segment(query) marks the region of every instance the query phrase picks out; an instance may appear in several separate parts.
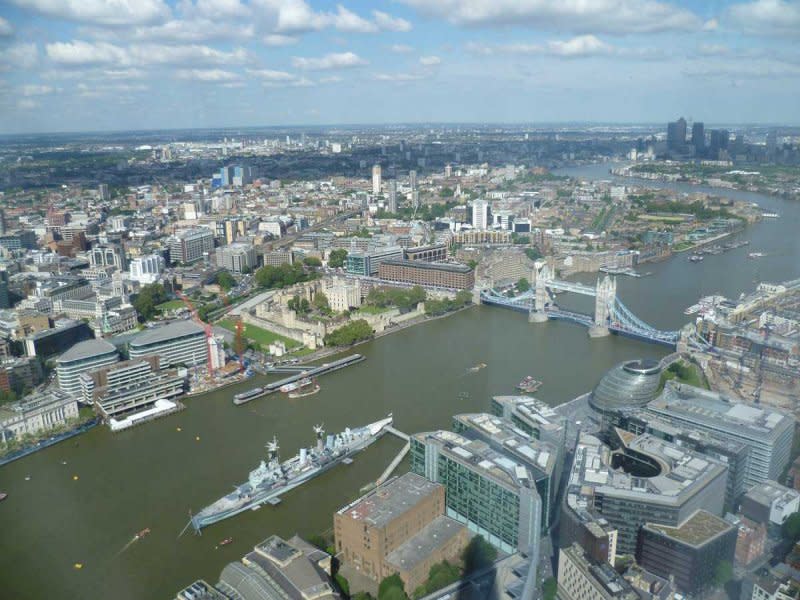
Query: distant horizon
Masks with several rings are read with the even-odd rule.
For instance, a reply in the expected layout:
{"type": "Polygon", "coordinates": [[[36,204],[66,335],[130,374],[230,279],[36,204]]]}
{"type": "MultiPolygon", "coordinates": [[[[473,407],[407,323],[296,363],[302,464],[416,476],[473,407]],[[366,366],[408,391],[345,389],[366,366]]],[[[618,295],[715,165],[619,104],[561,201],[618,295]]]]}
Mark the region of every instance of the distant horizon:
{"type": "MultiPolygon", "coordinates": [[[[305,124],[300,123],[273,125],[229,125],[164,128],[69,130],[8,132],[0,132],[0,138],[79,135],[148,134],[176,132],[217,131],[241,130],[246,131],[269,130],[313,130],[339,128],[353,129],[358,128],[382,128],[405,127],[417,129],[428,127],[500,127],[521,128],[530,127],[533,131],[556,127],[629,127],[652,128],[659,127],[666,131],[667,122],[679,119],[681,114],[669,120],[635,122],[582,120],[544,121],[429,121],[407,122],[402,121],[390,122],[352,122],[305,124]]],[[[688,122],[702,122],[708,128],[800,128],[800,120],[796,123],[774,122],[715,122],[702,119],[691,119],[684,117],[688,122]]]]}

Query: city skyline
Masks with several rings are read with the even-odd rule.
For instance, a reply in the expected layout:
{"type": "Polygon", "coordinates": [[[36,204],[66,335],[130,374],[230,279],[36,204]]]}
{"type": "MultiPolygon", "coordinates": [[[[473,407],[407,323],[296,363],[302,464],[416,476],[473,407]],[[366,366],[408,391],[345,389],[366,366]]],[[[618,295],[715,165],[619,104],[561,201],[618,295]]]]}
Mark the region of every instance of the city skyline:
{"type": "Polygon", "coordinates": [[[795,98],[800,90],[800,54],[794,49],[800,27],[800,3],[781,0],[705,3],[634,0],[591,3],[566,2],[555,8],[543,2],[422,1],[320,3],[301,0],[204,0],[177,2],[149,0],[128,5],[101,1],[54,3],[43,0],[11,0],[0,11],[0,133],[127,130],[268,126],[442,122],[447,123],[662,123],[681,115],[710,123],[797,123],[795,98]]]}

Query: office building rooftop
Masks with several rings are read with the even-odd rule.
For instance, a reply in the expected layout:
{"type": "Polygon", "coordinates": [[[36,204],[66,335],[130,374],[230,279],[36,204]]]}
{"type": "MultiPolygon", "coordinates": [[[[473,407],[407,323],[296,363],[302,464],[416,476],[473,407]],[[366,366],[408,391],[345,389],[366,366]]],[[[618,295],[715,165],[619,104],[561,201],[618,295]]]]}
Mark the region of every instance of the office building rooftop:
{"type": "Polygon", "coordinates": [[[116,347],[102,339],[91,339],[76,344],[58,357],[57,362],[61,364],[82,360],[110,353],[116,353],[116,347]]]}
{"type": "Polygon", "coordinates": [[[349,514],[353,519],[362,520],[368,525],[382,527],[407,511],[439,488],[440,484],[432,482],[414,473],[410,472],[391,480],[355,502],[339,510],[338,514],[349,514]]]}
{"type": "Polygon", "coordinates": [[[410,538],[387,556],[387,562],[399,570],[407,571],[412,569],[418,564],[428,559],[432,552],[444,545],[462,531],[466,526],[444,515],[436,518],[415,535],[410,538]]]}
{"type": "Polygon", "coordinates": [[[173,339],[189,335],[203,333],[204,331],[203,327],[192,321],[187,320],[173,322],[167,325],[153,328],[143,332],[131,341],[130,345],[135,347],[140,346],[146,346],[152,344],[169,341],[173,339]]]}
{"type": "Polygon", "coordinates": [[[697,547],[702,546],[719,535],[730,530],[733,526],[726,521],[704,510],[698,510],[676,527],[659,524],[647,523],[645,527],[686,545],[697,547]]]}
{"type": "Polygon", "coordinates": [[[787,427],[794,424],[794,418],[773,408],[752,406],[738,403],[721,394],[686,385],[668,382],[660,396],[648,405],[649,410],[686,420],[692,421],[712,429],[723,430],[748,438],[767,441],[777,439],[787,427]]]}
{"type": "Polygon", "coordinates": [[[513,425],[509,420],[483,413],[455,415],[454,419],[457,423],[469,428],[458,427],[464,437],[473,440],[479,437],[496,443],[502,446],[503,450],[512,455],[531,468],[539,472],[533,474],[551,475],[556,467],[557,457],[557,449],[547,442],[530,440],[528,435],[513,425]]]}
{"type": "Polygon", "coordinates": [[[568,506],[576,510],[592,506],[588,496],[598,493],[624,498],[668,505],[679,505],[712,480],[726,472],[726,467],[713,459],[675,445],[647,434],[637,436],[615,429],[624,449],[630,450],[636,458],[626,465],[623,458],[621,468],[614,468],[612,449],[594,436],[584,433],[580,435],[572,471],[570,475],[567,499],[568,506]]]}

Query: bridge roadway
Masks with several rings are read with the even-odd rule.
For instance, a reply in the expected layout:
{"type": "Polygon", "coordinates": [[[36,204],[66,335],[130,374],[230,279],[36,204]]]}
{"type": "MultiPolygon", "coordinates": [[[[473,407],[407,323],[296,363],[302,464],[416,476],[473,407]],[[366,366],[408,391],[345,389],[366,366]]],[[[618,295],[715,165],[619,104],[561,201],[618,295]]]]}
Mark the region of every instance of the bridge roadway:
{"type": "MultiPolygon", "coordinates": [[[[634,315],[619,299],[615,298],[610,307],[610,318],[608,322],[603,324],[610,331],[633,338],[665,345],[674,348],[677,344],[680,332],[657,330],[634,315]]],[[[534,292],[530,290],[514,297],[506,297],[491,289],[482,291],[480,295],[482,303],[500,306],[523,312],[529,312],[535,308],[535,299],[534,292]]],[[[597,325],[591,315],[564,310],[555,305],[551,305],[544,308],[543,313],[550,319],[565,320],[590,327],[597,325]]],[[[588,295],[588,290],[593,289],[576,283],[575,288],[588,295]]],[[[567,284],[560,289],[568,289],[573,284],[567,284]]]]}

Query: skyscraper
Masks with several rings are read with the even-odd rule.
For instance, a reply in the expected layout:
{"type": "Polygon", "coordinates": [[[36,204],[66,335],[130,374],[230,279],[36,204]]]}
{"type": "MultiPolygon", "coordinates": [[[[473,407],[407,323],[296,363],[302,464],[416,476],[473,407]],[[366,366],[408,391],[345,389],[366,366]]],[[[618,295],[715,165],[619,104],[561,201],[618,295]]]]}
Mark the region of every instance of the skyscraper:
{"type": "Polygon", "coordinates": [[[718,158],[721,151],[727,151],[730,135],[728,130],[724,129],[720,129],[716,130],[711,130],[710,139],[709,151],[711,158],[716,159],[718,158]]]}
{"type": "Polygon", "coordinates": [[[483,230],[487,229],[489,221],[489,203],[481,199],[477,199],[473,202],[472,211],[472,224],[475,229],[479,230],[483,230]]]}
{"type": "Polygon", "coordinates": [[[412,190],[416,190],[417,186],[417,174],[416,170],[410,170],[409,173],[409,186],[410,186],[412,190]]]}
{"type": "Polygon", "coordinates": [[[381,167],[379,164],[375,164],[372,169],[372,189],[373,195],[379,195],[381,192],[382,182],[381,167]]]}
{"type": "Polygon", "coordinates": [[[396,180],[391,180],[389,183],[388,197],[387,208],[387,212],[394,214],[398,213],[397,212],[397,184],[396,180]]]}
{"type": "Polygon", "coordinates": [[[669,150],[678,151],[682,149],[686,142],[686,133],[687,127],[686,120],[682,117],[677,120],[678,121],[668,123],[667,128],[667,145],[669,150]]]}
{"type": "Polygon", "coordinates": [[[701,122],[695,122],[692,127],[691,143],[695,150],[695,155],[702,155],[705,149],[705,139],[704,124],[701,122]]]}

